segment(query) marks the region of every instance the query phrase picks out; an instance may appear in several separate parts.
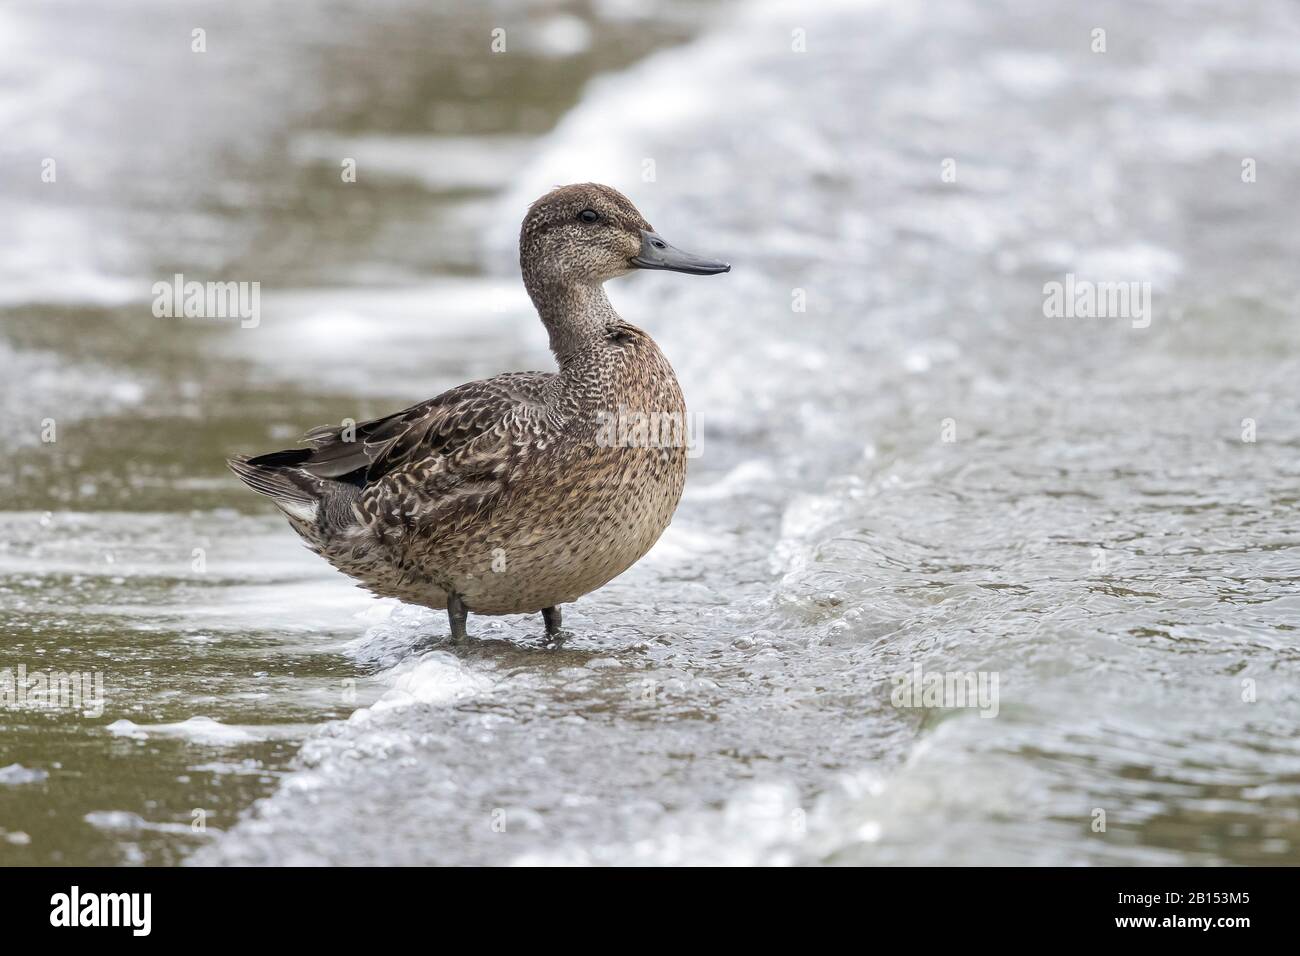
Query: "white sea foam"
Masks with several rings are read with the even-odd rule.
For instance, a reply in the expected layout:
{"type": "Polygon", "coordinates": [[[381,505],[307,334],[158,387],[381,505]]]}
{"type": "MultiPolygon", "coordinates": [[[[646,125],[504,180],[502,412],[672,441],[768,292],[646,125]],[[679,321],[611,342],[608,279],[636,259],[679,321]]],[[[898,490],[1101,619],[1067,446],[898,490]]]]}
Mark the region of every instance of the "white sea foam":
{"type": "Polygon", "coordinates": [[[357,724],[369,723],[376,714],[419,704],[436,706],[455,703],[490,691],[495,683],[488,675],[444,651],[413,652],[432,641],[446,640],[447,620],[445,612],[383,600],[358,617],[370,623],[364,635],[348,643],[344,650],[360,662],[382,666],[382,670],[368,681],[385,688],[370,706],[360,708],[351,715],[349,722],[357,724]]]}
{"type": "Polygon", "coordinates": [[[516,361],[504,357],[522,350],[544,362],[546,337],[517,278],[449,277],[418,286],[268,292],[263,299],[263,320],[255,335],[225,335],[217,347],[265,365],[265,374],[287,380],[316,381],[324,378],[357,394],[425,394],[431,385],[430,369],[450,347],[461,353],[474,349],[488,362],[492,355],[502,355],[499,362],[516,361]]]}
{"type": "Polygon", "coordinates": [[[484,674],[476,671],[455,657],[445,652],[431,652],[421,657],[407,660],[381,675],[379,679],[390,688],[369,708],[359,710],[350,717],[350,722],[365,723],[378,713],[415,705],[430,705],[437,706],[455,703],[486,693],[494,687],[494,681],[484,674]]]}
{"type": "MultiPolygon", "coordinates": [[[[194,831],[190,824],[175,822],[155,822],[146,820],[137,814],[126,811],[93,811],[84,816],[85,822],[99,829],[124,837],[148,832],[201,835],[199,831],[194,831]]],[[[214,833],[218,831],[209,830],[204,832],[214,833]]]]}
{"type": "Polygon", "coordinates": [[[110,734],[138,740],[146,740],[153,736],[182,738],[197,744],[210,745],[237,745],[262,739],[263,733],[255,728],[242,727],[225,724],[205,716],[196,716],[177,723],[139,724],[127,719],[120,719],[106,726],[110,734]]]}
{"type": "Polygon", "coordinates": [[[657,567],[686,566],[704,559],[707,555],[726,549],[729,545],[728,536],[706,527],[692,527],[681,520],[671,523],[650,551],[641,559],[641,563],[657,567]]]}
{"type": "Polygon", "coordinates": [[[592,42],[592,30],[585,21],[575,16],[564,14],[558,14],[547,18],[525,34],[525,43],[532,49],[545,56],[560,59],[575,56],[590,49],[592,42]]]}
{"type": "Polygon", "coordinates": [[[774,469],[769,462],[760,460],[748,460],[740,463],[712,483],[706,484],[696,481],[688,484],[684,496],[687,500],[716,501],[733,498],[753,491],[776,480],[774,469]]]}
{"type": "Polygon", "coordinates": [[[0,786],[19,786],[44,782],[49,776],[47,771],[37,768],[28,768],[16,763],[0,768],[0,786]]]}
{"type": "Polygon", "coordinates": [[[357,182],[394,178],[417,182],[432,190],[463,189],[496,189],[505,185],[522,164],[529,141],[521,137],[507,136],[463,137],[435,136],[346,136],[325,132],[304,132],[295,138],[290,152],[297,162],[326,164],[337,170],[345,157],[357,161],[357,182]]]}
{"type": "MultiPolygon", "coordinates": [[[[659,866],[730,866],[791,865],[804,859],[803,847],[808,833],[807,812],[792,781],[770,780],[740,786],[718,810],[689,810],[668,814],[657,808],[658,825],[629,843],[582,845],[574,843],[522,854],[510,862],[518,866],[579,866],[606,865],[659,866]]],[[[637,816],[651,816],[644,809],[636,808],[637,816]]]]}
{"type": "Polygon", "coordinates": [[[52,352],[14,348],[0,339],[0,404],[11,425],[0,430],[0,448],[38,445],[42,440],[43,421],[50,417],[57,429],[90,416],[119,411],[140,404],[148,395],[148,386],[140,381],[137,373],[125,374],[91,363],[71,363],[52,352]]]}

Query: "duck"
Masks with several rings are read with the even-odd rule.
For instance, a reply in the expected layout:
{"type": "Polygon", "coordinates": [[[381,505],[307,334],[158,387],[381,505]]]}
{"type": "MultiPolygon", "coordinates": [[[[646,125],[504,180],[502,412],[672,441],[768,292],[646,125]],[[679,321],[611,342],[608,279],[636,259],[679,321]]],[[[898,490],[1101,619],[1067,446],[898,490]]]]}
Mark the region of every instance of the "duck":
{"type": "Polygon", "coordinates": [[[519,261],[524,286],[548,335],[556,370],[509,372],[461,385],[381,419],[311,428],[296,448],[228,459],[227,465],[249,489],[268,497],[310,549],[376,595],[447,612],[453,643],[466,641],[468,615],[541,614],[548,640],[563,636],[561,607],[602,587],[644,557],[666,529],[681,499],[687,470],[686,405],[673,368],[650,334],[620,317],[605,294],[605,282],[644,269],[708,276],[731,271],[729,263],[686,252],[665,241],[624,194],[604,184],[586,183],[558,187],[530,205],[520,228],[519,261]]]}

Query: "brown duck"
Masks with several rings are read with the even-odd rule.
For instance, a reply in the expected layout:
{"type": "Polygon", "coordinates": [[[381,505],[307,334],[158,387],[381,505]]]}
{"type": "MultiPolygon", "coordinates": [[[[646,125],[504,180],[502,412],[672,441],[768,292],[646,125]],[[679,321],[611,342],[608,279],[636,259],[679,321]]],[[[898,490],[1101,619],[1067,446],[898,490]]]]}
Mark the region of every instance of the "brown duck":
{"type": "Polygon", "coordinates": [[[625,196],[606,185],[582,184],[558,188],[531,205],[520,232],[520,260],[524,283],[546,329],[559,371],[507,373],[461,386],[387,417],[346,427],[324,426],[306,433],[303,448],[229,460],[230,467],[247,486],[270,497],[312,549],[376,594],[448,611],[453,640],[464,640],[467,615],[542,612],[548,636],[561,629],[560,606],[602,586],[643,557],[667,527],[682,493],[687,461],[684,400],[669,361],[646,332],[620,318],[605,295],[603,282],[641,268],[707,275],[730,271],[728,264],[682,252],[663,240],[625,196]]]}

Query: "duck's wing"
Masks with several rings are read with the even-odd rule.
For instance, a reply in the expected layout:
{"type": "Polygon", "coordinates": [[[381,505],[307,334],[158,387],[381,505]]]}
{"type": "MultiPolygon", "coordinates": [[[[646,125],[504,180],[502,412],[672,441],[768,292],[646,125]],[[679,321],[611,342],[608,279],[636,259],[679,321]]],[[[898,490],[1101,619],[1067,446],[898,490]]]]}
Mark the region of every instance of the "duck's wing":
{"type": "Polygon", "coordinates": [[[532,372],[506,374],[460,386],[395,414],[350,426],[321,426],[308,432],[302,441],[313,446],[308,458],[296,467],[322,478],[350,478],[354,484],[371,485],[394,472],[452,456],[477,439],[497,429],[528,429],[544,412],[546,386],[555,376],[549,373],[532,372]]]}
{"type": "Polygon", "coordinates": [[[308,432],[302,441],[309,446],[229,462],[236,474],[255,490],[279,500],[317,502],[331,494],[332,486],[344,485],[365,511],[387,509],[403,486],[418,486],[425,507],[439,496],[473,488],[486,495],[499,490],[508,477],[509,447],[516,440],[525,441],[545,423],[547,390],[555,377],[552,373],[526,372],[506,374],[463,385],[392,415],[360,423],[318,427],[308,432]]]}

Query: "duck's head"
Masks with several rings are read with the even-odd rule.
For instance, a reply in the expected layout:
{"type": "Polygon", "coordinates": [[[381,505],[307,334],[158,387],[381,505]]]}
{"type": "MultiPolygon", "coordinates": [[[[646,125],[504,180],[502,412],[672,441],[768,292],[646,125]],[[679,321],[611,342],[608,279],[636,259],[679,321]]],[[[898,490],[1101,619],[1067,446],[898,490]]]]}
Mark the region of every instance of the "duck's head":
{"type": "Polygon", "coordinates": [[[520,240],[520,262],[528,284],[599,284],[637,269],[667,270],[698,275],[710,275],[730,271],[727,263],[684,252],[661,238],[625,195],[610,187],[598,184],[578,184],[559,187],[532,204],[522,226],[520,240]]]}

